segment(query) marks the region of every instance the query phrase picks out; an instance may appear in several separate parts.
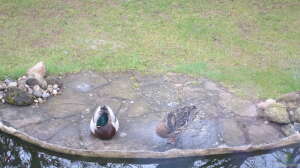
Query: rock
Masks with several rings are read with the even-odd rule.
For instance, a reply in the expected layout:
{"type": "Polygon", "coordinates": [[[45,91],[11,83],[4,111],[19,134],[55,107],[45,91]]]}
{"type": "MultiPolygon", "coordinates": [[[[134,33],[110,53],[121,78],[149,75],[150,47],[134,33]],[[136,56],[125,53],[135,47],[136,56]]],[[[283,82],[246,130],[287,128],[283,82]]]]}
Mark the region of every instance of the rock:
{"type": "Polygon", "coordinates": [[[56,85],[60,88],[64,87],[63,86],[63,83],[61,79],[57,77],[47,77],[46,80],[49,86],[50,85],[54,85],[52,86],[56,85]]]}
{"type": "Polygon", "coordinates": [[[300,102],[300,91],[295,91],[297,92],[293,92],[285,94],[281,96],[277,99],[277,101],[282,102],[287,102],[285,103],[292,102],[300,102]]]}
{"type": "Polygon", "coordinates": [[[6,93],[4,98],[7,103],[14,105],[20,106],[24,106],[31,105],[33,102],[33,96],[24,91],[23,91],[20,89],[15,87],[11,87],[10,89],[9,87],[6,93]]]}
{"type": "Polygon", "coordinates": [[[57,90],[58,89],[58,85],[56,84],[54,84],[53,87],[53,89],[57,90]]]}
{"type": "Polygon", "coordinates": [[[17,87],[18,86],[17,82],[13,81],[8,83],[7,82],[7,86],[8,88],[13,87],[17,87]]]}
{"type": "Polygon", "coordinates": [[[52,85],[48,85],[47,91],[48,90],[51,94],[53,91],[53,86],[52,85]]]}
{"type": "Polygon", "coordinates": [[[283,133],[287,136],[289,136],[296,133],[296,130],[295,130],[293,125],[291,124],[287,124],[282,126],[281,125],[281,129],[283,133]]]}
{"type": "Polygon", "coordinates": [[[295,121],[300,123],[300,107],[296,109],[294,113],[294,119],[295,121]]]}
{"type": "Polygon", "coordinates": [[[33,78],[29,78],[26,80],[26,84],[31,87],[36,86],[34,85],[39,85],[39,81],[37,79],[33,78]]]}
{"type": "Polygon", "coordinates": [[[26,80],[26,78],[21,78],[19,79],[18,80],[18,88],[24,91],[27,91],[26,80]]]}
{"type": "Polygon", "coordinates": [[[40,62],[34,66],[27,71],[27,74],[29,78],[34,78],[38,80],[39,81],[39,85],[43,88],[46,89],[47,87],[47,83],[45,79],[44,80],[45,73],[46,75],[46,70],[45,66],[43,62],[40,62]]]}
{"type": "Polygon", "coordinates": [[[30,94],[33,94],[33,90],[31,88],[27,88],[27,92],[30,94]]]}
{"type": "Polygon", "coordinates": [[[274,103],[266,108],[265,110],[261,111],[260,116],[263,117],[267,118],[270,121],[283,124],[287,124],[291,122],[289,118],[289,115],[287,111],[286,106],[280,103],[274,103]]]}
{"type": "Polygon", "coordinates": [[[300,123],[294,123],[294,129],[298,132],[300,132],[300,123]]]}
{"type": "Polygon", "coordinates": [[[53,90],[52,93],[53,95],[57,95],[58,94],[57,90],[53,90]]]}
{"type": "Polygon", "coordinates": [[[5,83],[4,82],[0,82],[0,91],[4,91],[7,87],[5,83]]]}
{"type": "Polygon", "coordinates": [[[38,103],[44,103],[44,100],[41,98],[36,99],[38,100],[38,103]]]}
{"type": "Polygon", "coordinates": [[[39,85],[35,85],[33,88],[33,95],[36,97],[42,97],[43,91],[40,87],[39,85]]]}
{"type": "Polygon", "coordinates": [[[43,62],[40,62],[38,63],[32,67],[27,71],[27,75],[30,77],[38,76],[43,77],[46,75],[46,68],[43,62]]]}
{"type": "Polygon", "coordinates": [[[42,95],[43,100],[44,99],[47,99],[50,95],[48,92],[44,91],[42,95]]]}
{"type": "Polygon", "coordinates": [[[2,91],[0,91],[0,99],[3,99],[4,97],[4,92],[2,91]]]}
{"type": "Polygon", "coordinates": [[[271,105],[277,102],[275,101],[277,100],[271,99],[267,99],[266,101],[258,103],[257,106],[257,107],[261,109],[265,109],[269,107],[271,105]]]}

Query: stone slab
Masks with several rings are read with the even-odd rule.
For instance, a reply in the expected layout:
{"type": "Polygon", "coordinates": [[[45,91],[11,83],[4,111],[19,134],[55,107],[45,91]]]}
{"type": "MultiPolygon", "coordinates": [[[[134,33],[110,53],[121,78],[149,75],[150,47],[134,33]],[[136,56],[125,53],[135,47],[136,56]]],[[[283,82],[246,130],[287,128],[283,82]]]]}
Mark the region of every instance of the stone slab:
{"type": "MultiPolygon", "coordinates": [[[[164,74],[145,74],[138,72],[106,73],[81,72],[67,75],[63,78],[64,84],[63,94],[49,99],[46,103],[24,107],[16,107],[5,104],[0,104],[0,129],[3,131],[45,148],[56,151],[75,155],[107,157],[136,158],[143,158],[148,157],[155,158],[164,157],[162,158],[218,154],[259,149],[271,148],[270,144],[277,146],[287,144],[286,140],[276,145],[274,142],[285,138],[278,126],[274,124],[266,125],[262,119],[258,118],[256,106],[250,101],[241,99],[220,85],[204,78],[197,78],[181,74],[172,73],[164,74]],[[157,136],[154,129],[166,112],[186,105],[195,105],[198,110],[194,119],[177,137],[178,141],[175,145],[169,145],[166,140],[157,136]],[[89,129],[89,123],[96,106],[105,104],[109,105],[116,114],[120,123],[120,130],[112,140],[99,140],[91,135],[89,129]],[[244,147],[252,144],[257,144],[262,146],[244,147]]],[[[297,141],[298,135],[293,136],[292,142],[297,141]]]]}

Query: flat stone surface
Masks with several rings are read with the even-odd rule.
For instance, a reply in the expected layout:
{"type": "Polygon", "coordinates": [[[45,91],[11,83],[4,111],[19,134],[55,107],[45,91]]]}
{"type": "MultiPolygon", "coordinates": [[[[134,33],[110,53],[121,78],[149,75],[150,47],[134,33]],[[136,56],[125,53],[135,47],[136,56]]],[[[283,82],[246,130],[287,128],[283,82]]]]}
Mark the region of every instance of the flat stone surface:
{"type": "Polygon", "coordinates": [[[106,150],[126,152],[137,151],[161,152],[173,149],[196,149],[217,148],[221,146],[235,146],[273,142],[284,137],[278,125],[272,124],[265,124],[263,119],[258,118],[256,106],[250,101],[241,99],[218,84],[203,78],[196,78],[181,74],[170,73],[166,74],[145,74],[137,72],[107,73],[83,72],[67,75],[63,78],[64,84],[63,94],[51,98],[45,103],[38,106],[34,105],[26,107],[17,107],[5,104],[0,104],[0,122],[40,141],[72,149],[96,151],[102,151],[106,150]],[[157,136],[154,129],[166,112],[185,105],[195,105],[197,109],[197,115],[177,137],[178,141],[173,145],[167,144],[167,140],[157,136]],[[116,114],[120,123],[120,129],[117,135],[111,140],[99,140],[91,135],[89,129],[89,123],[96,106],[104,104],[109,105],[116,114]]]}

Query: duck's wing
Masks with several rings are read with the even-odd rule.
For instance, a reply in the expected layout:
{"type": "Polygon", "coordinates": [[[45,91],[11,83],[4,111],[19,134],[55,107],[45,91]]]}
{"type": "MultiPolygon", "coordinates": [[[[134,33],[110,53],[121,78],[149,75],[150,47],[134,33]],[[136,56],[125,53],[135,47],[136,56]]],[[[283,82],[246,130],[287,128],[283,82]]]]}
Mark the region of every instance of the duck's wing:
{"type": "Polygon", "coordinates": [[[117,132],[119,128],[119,123],[117,118],[112,110],[109,106],[106,106],[106,107],[108,111],[110,120],[112,124],[116,130],[117,132]]]}
{"type": "Polygon", "coordinates": [[[100,116],[100,109],[101,111],[100,106],[99,106],[95,109],[94,114],[90,122],[90,129],[92,133],[96,133],[95,132],[97,128],[97,123],[96,125],[97,121],[97,120],[100,116]]]}
{"type": "Polygon", "coordinates": [[[193,113],[196,109],[196,107],[194,106],[185,106],[185,107],[177,109],[175,113],[176,113],[176,123],[177,127],[181,127],[185,125],[192,117],[190,116],[194,115],[193,113]]]}

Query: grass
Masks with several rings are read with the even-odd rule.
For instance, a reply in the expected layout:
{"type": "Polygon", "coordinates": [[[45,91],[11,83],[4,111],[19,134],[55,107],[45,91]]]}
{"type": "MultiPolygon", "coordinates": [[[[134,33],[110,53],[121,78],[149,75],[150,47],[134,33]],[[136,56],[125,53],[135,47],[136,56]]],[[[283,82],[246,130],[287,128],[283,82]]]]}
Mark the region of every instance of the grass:
{"type": "Polygon", "coordinates": [[[54,74],[79,71],[89,69],[100,71],[119,71],[131,69],[142,71],[159,72],[166,72],[170,71],[186,73],[210,78],[240,89],[244,95],[255,94],[260,97],[274,97],[284,93],[300,89],[300,19],[300,0],[255,0],[251,1],[213,0],[193,0],[189,1],[181,0],[116,0],[112,1],[106,0],[74,0],[70,1],[54,0],[0,0],[0,79],[9,76],[16,77],[25,73],[27,68],[41,60],[45,62],[50,73],[54,74]]]}

